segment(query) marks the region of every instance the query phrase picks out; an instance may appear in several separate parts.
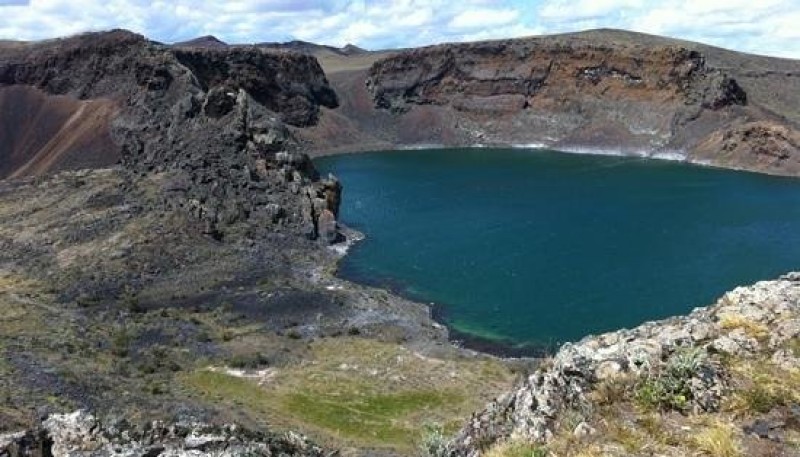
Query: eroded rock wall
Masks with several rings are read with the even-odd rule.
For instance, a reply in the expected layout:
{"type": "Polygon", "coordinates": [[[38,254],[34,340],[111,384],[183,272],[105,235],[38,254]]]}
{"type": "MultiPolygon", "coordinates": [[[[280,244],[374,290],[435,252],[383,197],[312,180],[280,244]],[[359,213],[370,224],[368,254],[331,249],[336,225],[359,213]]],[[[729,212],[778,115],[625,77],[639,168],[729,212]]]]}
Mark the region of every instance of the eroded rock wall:
{"type": "MultiPolygon", "coordinates": [[[[168,207],[182,207],[196,216],[205,232],[218,237],[241,230],[255,235],[264,230],[287,230],[317,239],[334,240],[340,187],[334,178],[321,180],[308,159],[297,158],[296,141],[285,124],[302,126],[315,123],[321,106],[335,107],[338,100],[315,59],[305,55],[248,48],[225,50],[165,47],[127,31],[112,31],[43,42],[0,51],[0,91],[37,90],[46,105],[56,99],[74,109],[66,111],[70,131],[84,132],[79,141],[59,141],[58,134],[37,142],[12,141],[20,148],[4,153],[19,166],[4,170],[7,176],[46,173],[68,168],[69,163],[53,159],[62,156],[83,156],[77,164],[110,165],[120,162],[135,175],[163,173],[162,203],[168,207]],[[99,103],[110,107],[105,116],[88,119],[73,114],[99,103]],[[107,139],[98,147],[84,147],[98,143],[94,138],[107,139]]],[[[59,132],[61,127],[45,128],[54,118],[55,109],[46,109],[48,116],[29,116],[26,128],[46,135],[52,131],[59,132]]],[[[14,128],[0,128],[10,139],[14,128]]],[[[20,117],[3,117],[9,123],[20,117]]]]}
{"type": "MultiPolygon", "coordinates": [[[[401,115],[423,105],[447,107],[455,111],[462,124],[487,141],[503,142],[503,138],[600,147],[632,147],[644,150],[678,147],[670,143],[677,130],[687,123],[696,120],[705,110],[713,113],[747,104],[747,94],[726,72],[707,67],[702,53],[682,47],[592,44],[581,42],[559,43],[533,39],[522,39],[464,44],[451,44],[410,50],[375,63],[369,71],[367,85],[377,107],[390,110],[401,115]]],[[[712,122],[718,122],[720,115],[711,114],[712,122]]]]}
{"type": "Polygon", "coordinates": [[[800,81],[800,62],[738,53],[695,43],[623,31],[599,30],[571,34],[470,43],[446,44],[382,54],[369,68],[337,70],[328,75],[340,96],[341,108],[324,111],[319,124],[297,133],[310,142],[311,153],[428,145],[456,146],[487,145],[492,146],[527,145],[570,151],[591,151],[657,157],[784,175],[797,175],[800,151],[792,139],[800,132],[796,100],[800,81]],[[779,152],[763,153],[775,144],[779,152]]]}

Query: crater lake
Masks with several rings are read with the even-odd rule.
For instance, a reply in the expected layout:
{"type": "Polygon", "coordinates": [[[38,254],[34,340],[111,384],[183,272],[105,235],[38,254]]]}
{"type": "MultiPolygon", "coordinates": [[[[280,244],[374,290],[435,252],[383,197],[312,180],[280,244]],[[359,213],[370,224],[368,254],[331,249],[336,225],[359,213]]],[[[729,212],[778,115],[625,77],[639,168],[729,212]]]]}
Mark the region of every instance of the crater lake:
{"type": "Polygon", "coordinates": [[[506,353],[534,353],[567,341],[678,314],[711,304],[727,290],[800,268],[800,180],[640,158],[560,153],[546,150],[473,148],[457,149],[386,151],[329,156],[314,160],[321,173],[334,173],[345,185],[339,221],[366,234],[340,262],[338,274],[345,279],[385,288],[432,305],[436,314],[453,332],[453,337],[478,347],[491,346],[506,353]]]}

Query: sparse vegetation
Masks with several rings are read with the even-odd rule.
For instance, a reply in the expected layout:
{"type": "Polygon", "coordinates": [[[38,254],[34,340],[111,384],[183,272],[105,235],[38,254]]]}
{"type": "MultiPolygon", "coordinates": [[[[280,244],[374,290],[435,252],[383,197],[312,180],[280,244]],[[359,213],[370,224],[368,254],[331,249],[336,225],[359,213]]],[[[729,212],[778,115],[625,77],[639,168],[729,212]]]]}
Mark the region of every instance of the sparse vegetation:
{"type": "Polygon", "coordinates": [[[737,433],[731,424],[726,423],[719,421],[715,421],[693,435],[691,442],[692,446],[704,455],[712,457],[737,457],[742,455],[742,447],[737,433]]]}
{"type": "Polygon", "coordinates": [[[449,443],[442,426],[436,423],[426,423],[423,427],[422,435],[419,447],[421,457],[449,457],[450,449],[449,443]]]}
{"type": "Polygon", "coordinates": [[[197,370],[182,377],[184,385],[218,407],[234,401],[254,419],[263,419],[271,423],[302,430],[325,442],[340,444],[400,449],[407,452],[420,443],[421,424],[433,422],[441,424],[442,437],[452,433],[472,411],[509,386],[514,376],[501,364],[494,361],[458,361],[426,358],[395,345],[361,338],[343,337],[314,341],[304,365],[272,368],[268,379],[259,387],[259,378],[249,379],[236,377],[219,371],[197,370]]]}
{"type": "Polygon", "coordinates": [[[131,336],[128,329],[124,327],[120,327],[115,330],[110,342],[111,352],[114,356],[121,357],[127,357],[129,353],[129,348],[131,341],[131,336]]]}
{"type": "Polygon", "coordinates": [[[485,457],[544,457],[548,456],[548,452],[545,447],[528,443],[521,441],[504,441],[494,446],[486,452],[485,457]]]}
{"type": "Polygon", "coordinates": [[[722,329],[729,330],[739,329],[743,330],[745,334],[759,341],[765,341],[769,336],[769,330],[765,325],[748,319],[744,316],[732,314],[726,314],[721,316],[719,324],[722,329]]]}
{"type": "Polygon", "coordinates": [[[728,361],[729,369],[734,377],[735,388],[726,405],[727,410],[743,417],[767,413],[777,407],[794,404],[800,404],[800,372],[783,370],[765,357],[760,360],[735,359],[728,361]]]}
{"type": "Polygon", "coordinates": [[[800,338],[796,337],[788,340],[785,345],[785,348],[791,352],[794,357],[800,357],[800,338]]]}
{"type": "Polygon", "coordinates": [[[678,351],[669,358],[663,368],[656,372],[648,374],[638,384],[635,389],[635,398],[640,405],[646,408],[655,408],[669,410],[686,411],[692,398],[690,380],[695,376],[706,359],[706,354],[703,348],[693,348],[678,351]]]}

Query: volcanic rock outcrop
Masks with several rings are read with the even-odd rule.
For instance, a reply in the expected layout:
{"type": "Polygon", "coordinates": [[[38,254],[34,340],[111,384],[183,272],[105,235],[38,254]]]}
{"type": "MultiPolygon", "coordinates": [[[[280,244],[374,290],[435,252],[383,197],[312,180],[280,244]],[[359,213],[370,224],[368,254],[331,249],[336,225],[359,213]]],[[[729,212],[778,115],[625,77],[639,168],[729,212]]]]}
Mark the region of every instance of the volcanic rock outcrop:
{"type": "Polygon", "coordinates": [[[259,50],[255,48],[219,49],[166,47],[125,31],[112,31],[9,48],[0,51],[0,101],[17,115],[4,119],[8,122],[21,121],[21,126],[4,125],[1,130],[3,176],[24,176],[74,167],[111,165],[121,160],[127,170],[137,173],[164,173],[164,205],[187,208],[202,222],[205,232],[217,236],[243,227],[250,232],[282,226],[318,239],[318,219],[325,213],[324,237],[332,240],[330,215],[337,216],[339,183],[332,178],[321,181],[310,162],[294,149],[295,140],[285,125],[306,126],[316,122],[320,106],[335,107],[338,100],[315,59],[307,55],[259,50]],[[26,109],[11,108],[20,102],[26,109]]]}
{"type": "Polygon", "coordinates": [[[167,424],[156,421],[143,428],[133,427],[123,420],[111,425],[103,424],[87,411],[77,411],[69,414],[54,414],[42,423],[40,429],[8,435],[0,435],[0,456],[9,457],[36,456],[91,456],[95,457],[124,455],[153,456],[163,455],[172,456],[212,455],[221,456],[298,456],[319,457],[332,454],[310,443],[305,437],[291,432],[281,436],[249,431],[235,425],[212,425],[189,420],[173,424],[167,424]]]}
{"type": "MultiPolygon", "coordinates": [[[[511,438],[526,441],[544,443],[551,439],[567,411],[591,405],[590,395],[603,383],[628,376],[639,377],[662,371],[675,358],[693,349],[698,354],[713,354],[722,357],[764,358],[792,370],[800,368],[798,354],[785,348],[800,336],[800,274],[792,273],[774,281],[764,281],[728,292],[715,305],[696,309],[688,315],[644,324],[639,327],[588,337],[579,342],[565,344],[555,355],[551,366],[538,370],[529,376],[513,391],[499,398],[473,417],[453,442],[454,456],[476,456],[496,442],[511,438]]],[[[701,413],[715,413],[721,409],[722,400],[729,388],[724,364],[709,357],[699,357],[684,381],[685,391],[680,394],[686,410],[701,413]]]]}
{"type": "Polygon", "coordinates": [[[675,139],[687,124],[703,116],[703,123],[721,126],[725,115],[719,111],[734,111],[747,104],[747,95],[734,79],[721,70],[709,68],[700,52],[677,46],[650,47],[595,44],[580,41],[553,43],[542,40],[507,40],[501,41],[436,46],[407,51],[375,63],[369,71],[367,86],[377,107],[400,114],[413,112],[415,107],[425,107],[433,112],[445,108],[458,120],[460,129],[472,133],[474,142],[503,142],[503,137],[512,137],[521,143],[548,143],[570,147],[619,148],[623,150],[668,151],[684,149],[675,139]]]}

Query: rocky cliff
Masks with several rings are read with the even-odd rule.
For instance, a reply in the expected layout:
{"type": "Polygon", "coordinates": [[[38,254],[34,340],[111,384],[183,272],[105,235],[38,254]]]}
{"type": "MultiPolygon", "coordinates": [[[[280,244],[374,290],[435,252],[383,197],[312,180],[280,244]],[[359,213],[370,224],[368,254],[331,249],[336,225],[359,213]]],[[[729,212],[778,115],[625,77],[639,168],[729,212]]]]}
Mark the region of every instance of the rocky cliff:
{"type": "Polygon", "coordinates": [[[320,181],[309,160],[293,148],[294,140],[285,125],[305,126],[315,123],[321,106],[336,107],[337,99],[315,59],[305,55],[244,48],[229,50],[165,47],[123,30],[31,44],[0,50],[0,102],[16,114],[3,117],[0,141],[4,175],[17,177],[76,167],[112,165],[119,161],[133,174],[164,173],[164,205],[186,208],[201,221],[205,232],[220,237],[245,223],[247,230],[270,230],[282,227],[331,242],[337,238],[335,225],[340,187],[334,179],[320,181]]]}
{"type": "Polygon", "coordinates": [[[342,99],[342,109],[326,112],[320,125],[307,134],[321,153],[353,138],[372,147],[422,144],[445,145],[535,145],[567,150],[589,150],[662,157],[794,176],[800,172],[800,153],[796,139],[799,123],[796,92],[800,85],[800,62],[742,54],[693,43],[620,31],[602,30],[571,34],[471,43],[446,44],[402,51],[375,60],[369,68],[328,72],[342,99]],[[765,145],[781,152],[765,153],[765,145]],[[321,137],[334,139],[323,144],[321,137]],[[338,139],[336,132],[348,132],[338,139]]]}
{"type": "Polygon", "coordinates": [[[766,281],[729,291],[715,305],[696,309],[688,315],[644,324],[638,327],[585,338],[579,342],[565,344],[546,365],[529,376],[513,391],[497,399],[471,419],[451,445],[455,456],[477,456],[500,444],[511,442],[538,443],[555,447],[563,446],[565,435],[575,449],[593,449],[601,455],[689,455],[694,436],[704,431],[703,417],[723,421],[732,441],[742,441],[731,455],[797,455],[800,414],[796,405],[800,397],[800,349],[800,274],[793,273],[774,281],[766,281]],[[630,435],[659,433],[672,436],[662,441],[652,435],[648,446],[642,441],[624,450],[616,428],[628,427],[630,435]],[[661,411],[659,423],[649,430],[641,424],[648,411],[661,411]],[[668,416],[677,412],[684,416],[668,416]]]}

